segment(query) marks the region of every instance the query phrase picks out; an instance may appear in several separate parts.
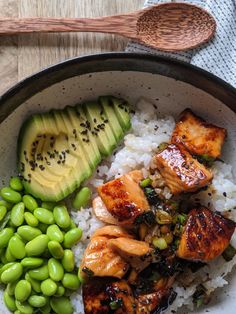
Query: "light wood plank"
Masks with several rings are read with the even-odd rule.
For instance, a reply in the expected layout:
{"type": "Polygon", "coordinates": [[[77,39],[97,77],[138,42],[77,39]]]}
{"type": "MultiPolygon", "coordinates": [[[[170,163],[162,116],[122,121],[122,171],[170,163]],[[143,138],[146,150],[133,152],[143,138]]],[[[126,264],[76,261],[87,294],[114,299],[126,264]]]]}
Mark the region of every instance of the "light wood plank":
{"type": "MultiPolygon", "coordinates": [[[[75,33],[73,34],[51,34],[23,35],[19,36],[18,67],[18,79],[21,79],[43,68],[69,58],[92,53],[110,51],[123,51],[128,41],[120,37],[106,34],[82,33],[75,33]]],[[[70,17],[91,17],[108,15],[134,11],[143,6],[143,0],[19,0],[19,17],[39,16],[70,17]]]]}
{"type": "MultiPolygon", "coordinates": [[[[12,37],[2,36],[0,39],[0,95],[4,92],[17,82],[18,78],[18,40],[17,36],[12,37]]],[[[0,17],[18,17],[18,0],[6,0],[8,1],[0,0],[0,17]]]]}

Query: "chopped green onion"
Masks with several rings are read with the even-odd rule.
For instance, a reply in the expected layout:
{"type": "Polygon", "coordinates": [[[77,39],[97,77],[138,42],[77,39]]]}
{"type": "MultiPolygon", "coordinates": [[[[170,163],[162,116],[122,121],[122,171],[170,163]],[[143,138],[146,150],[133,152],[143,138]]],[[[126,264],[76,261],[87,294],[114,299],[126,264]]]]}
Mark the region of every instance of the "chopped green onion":
{"type": "Polygon", "coordinates": [[[165,142],[164,142],[160,144],[157,149],[158,149],[158,152],[160,152],[167,148],[167,147],[169,144],[165,142]]]}
{"type": "Polygon", "coordinates": [[[160,238],[154,237],[152,241],[152,244],[155,246],[153,247],[160,249],[158,250],[163,250],[167,248],[168,246],[166,240],[164,238],[160,238]]]}
{"type": "Polygon", "coordinates": [[[177,217],[177,218],[181,225],[184,225],[186,221],[187,217],[187,215],[185,214],[179,214],[177,217]]]}
{"type": "Polygon", "coordinates": [[[156,219],[157,223],[162,225],[165,224],[171,224],[172,222],[172,216],[170,214],[163,210],[157,210],[156,215],[156,219]]]}
{"type": "Polygon", "coordinates": [[[116,310],[121,307],[122,307],[123,303],[122,299],[117,299],[117,300],[110,302],[109,305],[111,309],[112,310],[116,310]]]}
{"type": "Polygon", "coordinates": [[[203,154],[203,155],[196,156],[196,157],[199,162],[204,164],[210,167],[211,165],[212,167],[214,160],[215,162],[215,158],[212,157],[207,154],[203,154]]]}
{"type": "Polygon", "coordinates": [[[230,244],[229,245],[224,251],[222,254],[223,258],[228,262],[228,261],[232,260],[236,253],[236,249],[230,244]]]}
{"type": "Polygon", "coordinates": [[[152,181],[150,178],[147,178],[143,180],[140,182],[140,187],[143,188],[147,187],[147,186],[151,185],[152,181]]]}

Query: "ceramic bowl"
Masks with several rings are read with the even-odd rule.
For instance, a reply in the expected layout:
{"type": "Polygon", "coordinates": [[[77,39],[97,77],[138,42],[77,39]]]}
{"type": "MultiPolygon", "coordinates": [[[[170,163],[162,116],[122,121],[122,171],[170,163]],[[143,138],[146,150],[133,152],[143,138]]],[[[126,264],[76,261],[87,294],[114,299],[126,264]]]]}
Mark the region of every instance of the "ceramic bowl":
{"type": "MultiPolygon", "coordinates": [[[[175,61],[170,59],[140,54],[113,53],[109,54],[95,55],[72,59],[44,70],[20,82],[11,89],[0,98],[0,157],[0,165],[1,185],[8,182],[10,176],[16,174],[16,150],[18,134],[23,121],[33,113],[48,111],[53,108],[61,108],[96,98],[100,95],[110,94],[122,97],[135,104],[140,97],[148,97],[157,106],[160,116],[164,114],[170,114],[175,116],[187,107],[191,108],[195,113],[216,124],[228,129],[228,137],[223,152],[223,159],[232,164],[234,173],[236,175],[236,90],[228,84],[207,72],[185,63],[175,61]]],[[[236,277],[231,273],[230,284],[214,294],[211,304],[205,308],[201,309],[196,313],[210,313],[219,314],[224,312],[228,314],[235,313],[236,299],[236,277]]],[[[185,313],[182,309],[180,313],[185,313]]]]}

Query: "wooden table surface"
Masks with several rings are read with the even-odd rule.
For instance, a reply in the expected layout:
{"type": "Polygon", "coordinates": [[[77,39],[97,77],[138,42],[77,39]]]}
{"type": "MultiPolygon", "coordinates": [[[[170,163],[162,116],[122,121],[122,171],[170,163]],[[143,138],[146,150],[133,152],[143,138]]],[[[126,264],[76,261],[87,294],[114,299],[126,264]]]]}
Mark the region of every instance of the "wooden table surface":
{"type": "MultiPolygon", "coordinates": [[[[4,36],[0,37],[0,95],[18,81],[41,69],[66,59],[81,55],[99,52],[114,51],[123,51],[128,41],[120,37],[106,34],[78,33],[66,33],[62,34],[40,34],[13,36],[12,37],[4,36]]],[[[32,17],[36,16],[41,17],[91,17],[115,14],[134,11],[142,7],[144,0],[0,0],[0,17],[32,17]]]]}

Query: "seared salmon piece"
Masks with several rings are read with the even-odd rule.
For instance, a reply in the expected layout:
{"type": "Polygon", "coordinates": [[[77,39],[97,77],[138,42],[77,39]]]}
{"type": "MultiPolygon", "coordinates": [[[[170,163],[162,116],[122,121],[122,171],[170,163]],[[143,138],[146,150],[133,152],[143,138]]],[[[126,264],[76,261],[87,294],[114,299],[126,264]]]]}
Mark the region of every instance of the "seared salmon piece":
{"type": "Polygon", "coordinates": [[[152,258],[151,254],[152,250],[146,242],[128,238],[121,237],[114,239],[110,239],[108,242],[108,247],[109,247],[118,254],[133,267],[136,271],[140,271],[147,267],[151,262],[152,258]]]}
{"type": "Polygon", "coordinates": [[[181,146],[181,147],[174,144],[169,144],[166,148],[156,155],[153,160],[157,168],[160,172],[165,181],[166,184],[169,188],[173,194],[178,194],[182,192],[192,192],[196,191],[210,183],[213,177],[211,171],[207,169],[204,165],[200,164],[197,160],[192,157],[188,151],[181,146]]]}
{"type": "Polygon", "coordinates": [[[116,220],[107,209],[104,203],[101,198],[101,197],[97,196],[99,197],[94,198],[93,202],[92,203],[93,210],[96,217],[100,220],[105,223],[116,225],[118,224],[117,218],[116,220]]]}
{"type": "Polygon", "coordinates": [[[227,135],[226,129],[216,126],[212,124],[208,123],[201,118],[194,114],[190,109],[186,109],[181,113],[180,118],[176,125],[172,135],[171,142],[178,144],[183,144],[190,153],[196,155],[206,155],[213,158],[216,158],[220,156],[222,146],[227,135]]]}
{"type": "Polygon", "coordinates": [[[105,226],[96,230],[92,236],[91,238],[99,236],[104,236],[108,238],[114,238],[123,237],[128,238],[132,238],[134,237],[123,228],[119,226],[110,225],[106,225],[108,226],[105,226]]]}
{"type": "MultiPolygon", "coordinates": [[[[136,314],[141,314],[160,313],[158,312],[160,311],[156,312],[165,299],[168,306],[168,296],[170,295],[171,289],[172,286],[174,281],[174,277],[170,277],[168,278],[164,278],[160,279],[155,288],[153,290],[155,291],[145,294],[141,294],[136,297],[136,314]]],[[[159,312],[162,313],[162,311],[159,312]]]]}
{"type": "Polygon", "coordinates": [[[107,209],[116,220],[122,225],[132,225],[137,217],[142,214],[149,209],[149,205],[143,191],[139,186],[139,182],[143,179],[142,172],[138,170],[135,170],[112,181],[108,182],[103,185],[98,187],[98,192],[105,205],[107,209]]]}
{"type": "Polygon", "coordinates": [[[204,207],[192,209],[189,213],[186,225],[185,225],[184,229],[177,252],[178,257],[189,260],[206,262],[211,260],[222,254],[228,245],[233,234],[235,229],[235,222],[222,216],[222,215],[217,212],[214,212],[204,207]]]}
{"type": "Polygon", "coordinates": [[[104,236],[98,236],[92,238],[85,251],[80,266],[80,271],[83,277],[90,276],[96,276],[100,277],[109,276],[118,278],[122,278],[128,270],[129,266],[127,262],[118,254],[111,249],[108,245],[108,238],[104,236]]]}
{"type": "Polygon", "coordinates": [[[127,282],[123,280],[119,281],[109,278],[93,278],[83,286],[83,296],[84,308],[85,314],[108,314],[112,313],[119,314],[135,314],[135,301],[130,287],[127,282]],[[113,310],[112,308],[117,308],[113,310]]]}

